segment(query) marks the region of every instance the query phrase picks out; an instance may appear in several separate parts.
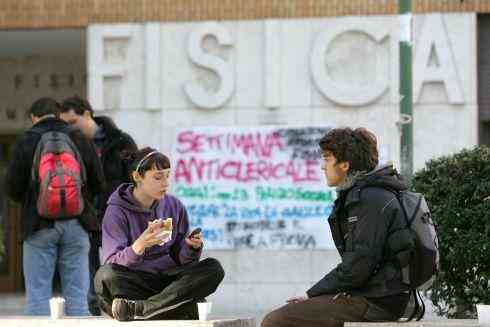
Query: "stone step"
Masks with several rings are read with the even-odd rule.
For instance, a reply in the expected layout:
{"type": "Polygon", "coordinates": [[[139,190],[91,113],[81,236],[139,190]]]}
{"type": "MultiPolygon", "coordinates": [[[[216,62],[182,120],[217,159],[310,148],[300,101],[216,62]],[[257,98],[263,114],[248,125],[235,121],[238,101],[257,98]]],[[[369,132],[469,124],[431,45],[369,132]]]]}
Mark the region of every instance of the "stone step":
{"type": "Polygon", "coordinates": [[[454,319],[444,319],[446,320],[430,321],[425,321],[397,322],[375,323],[355,322],[357,323],[345,323],[343,327],[476,327],[480,326],[478,320],[454,319]]]}
{"type": "Polygon", "coordinates": [[[32,317],[13,316],[9,317],[0,317],[0,326],[11,327],[54,327],[58,326],[69,327],[111,327],[115,326],[148,327],[256,327],[255,319],[249,318],[202,321],[191,320],[193,321],[166,321],[162,320],[156,321],[144,321],[120,322],[114,319],[99,317],[66,317],[57,320],[53,320],[49,317],[32,317]]]}

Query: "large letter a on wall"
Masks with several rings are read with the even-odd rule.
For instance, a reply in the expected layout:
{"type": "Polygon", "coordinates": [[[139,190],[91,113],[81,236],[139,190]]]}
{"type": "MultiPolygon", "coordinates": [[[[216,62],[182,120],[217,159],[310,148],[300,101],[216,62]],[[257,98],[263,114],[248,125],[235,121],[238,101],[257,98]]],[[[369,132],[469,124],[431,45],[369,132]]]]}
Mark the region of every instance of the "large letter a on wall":
{"type": "Polygon", "coordinates": [[[460,104],[464,103],[464,97],[453,54],[449,39],[443,18],[441,14],[431,14],[426,16],[420,37],[417,41],[414,62],[414,102],[418,102],[422,89],[424,83],[443,83],[448,99],[451,104],[460,104]],[[436,63],[430,66],[431,55],[436,56],[436,63]]]}

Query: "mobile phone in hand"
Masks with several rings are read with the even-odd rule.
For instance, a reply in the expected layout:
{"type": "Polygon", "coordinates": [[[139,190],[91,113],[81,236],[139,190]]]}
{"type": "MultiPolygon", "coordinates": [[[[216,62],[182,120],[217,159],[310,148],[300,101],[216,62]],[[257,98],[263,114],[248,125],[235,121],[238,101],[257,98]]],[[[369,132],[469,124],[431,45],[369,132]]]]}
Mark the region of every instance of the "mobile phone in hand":
{"type": "Polygon", "coordinates": [[[201,233],[202,229],[201,228],[197,228],[195,229],[190,233],[189,238],[193,238],[196,235],[201,233]]]}

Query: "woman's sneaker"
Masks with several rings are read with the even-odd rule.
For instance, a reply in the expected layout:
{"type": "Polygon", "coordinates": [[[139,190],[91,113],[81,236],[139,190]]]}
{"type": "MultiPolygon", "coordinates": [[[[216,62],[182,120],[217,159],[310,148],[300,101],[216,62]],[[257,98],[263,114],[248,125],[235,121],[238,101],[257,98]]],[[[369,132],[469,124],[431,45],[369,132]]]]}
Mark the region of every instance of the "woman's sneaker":
{"type": "Polygon", "coordinates": [[[197,302],[187,302],[174,309],[158,314],[150,318],[150,320],[198,320],[199,316],[198,313],[197,302]]]}
{"type": "Polygon", "coordinates": [[[125,321],[134,320],[136,308],[136,301],[122,298],[117,298],[113,300],[112,305],[112,315],[116,320],[121,321],[125,321]]]}

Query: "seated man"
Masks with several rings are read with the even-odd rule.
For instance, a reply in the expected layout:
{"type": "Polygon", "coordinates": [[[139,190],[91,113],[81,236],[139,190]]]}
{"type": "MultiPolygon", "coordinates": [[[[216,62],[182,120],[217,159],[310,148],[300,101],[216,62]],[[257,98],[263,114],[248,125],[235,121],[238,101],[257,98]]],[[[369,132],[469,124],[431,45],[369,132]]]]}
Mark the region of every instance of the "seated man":
{"type": "Polygon", "coordinates": [[[403,283],[401,270],[395,259],[395,254],[405,251],[410,252],[414,245],[413,240],[409,234],[404,233],[392,244],[387,244],[386,240],[388,235],[405,227],[405,219],[399,202],[391,190],[406,190],[407,186],[391,165],[377,168],[378,156],[376,137],[370,132],[362,128],[355,129],[344,128],[332,130],[321,139],[320,145],[323,155],[323,169],[329,186],[336,187],[338,194],[329,222],[333,239],[341,257],[341,263],[306,292],[306,296],[295,297],[288,300],[288,304],[268,314],[262,322],[261,327],[291,327],[295,326],[342,327],[345,322],[384,321],[397,321],[403,314],[410,298],[408,285],[403,283]]]}
{"type": "Polygon", "coordinates": [[[186,209],[178,199],[166,193],[169,187],[170,161],[166,156],[150,148],[145,148],[136,152],[131,159],[131,165],[133,184],[122,184],[110,197],[103,221],[102,236],[103,265],[96,274],[94,284],[100,307],[107,313],[119,321],[139,319],[198,319],[196,303],[214,292],[224,277],[223,269],[217,260],[210,258],[199,261],[203,246],[203,241],[200,233],[189,233],[189,223],[186,209]],[[171,229],[168,223],[171,218],[171,229]]]}

